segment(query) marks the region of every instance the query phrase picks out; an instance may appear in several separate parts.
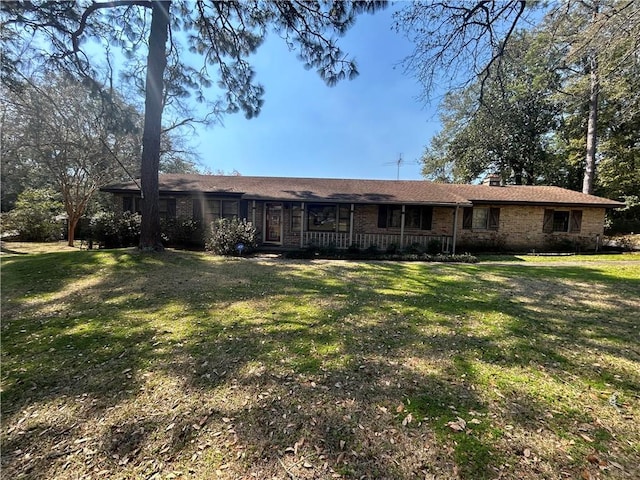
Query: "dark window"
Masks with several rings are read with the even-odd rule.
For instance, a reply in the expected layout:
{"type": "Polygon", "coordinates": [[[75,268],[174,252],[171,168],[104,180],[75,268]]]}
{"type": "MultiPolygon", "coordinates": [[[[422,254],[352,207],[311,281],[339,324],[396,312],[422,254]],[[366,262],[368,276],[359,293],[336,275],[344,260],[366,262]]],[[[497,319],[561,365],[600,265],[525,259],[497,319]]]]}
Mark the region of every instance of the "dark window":
{"type": "Polygon", "coordinates": [[[307,207],[307,231],[342,232],[349,232],[350,226],[350,209],[348,205],[325,204],[309,204],[307,207]]]}
{"type": "Polygon", "coordinates": [[[194,198],[193,201],[193,220],[197,221],[202,222],[203,218],[203,201],[199,198],[194,198]]]}
{"type": "Polygon", "coordinates": [[[338,208],[339,215],[338,218],[339,219],[338,224],[338,232],[346,233],[349,232],[350,226],[350,206],[346,205],[340,205],[338,208]]]}
{"type": "Polygon", "coordinates": [[[237,218],[239,215],[239,200],[207,199],[204,205],[205,206],[204,217],[205,222],[209,223],[220,218],[237,218]]]}
{"type": "Polygon", "coordinates": [[[554,211],[553,216],[553,228],[552,226],[554,232],[567,232],[569,224],[569,211],[554,211]]]}
{"type": "Polygon", "coordinates": [[[160,198],[158,202],[158,206],[159,214],[160,218],[167,219],[171,219],[176,218],[176,199],[172,198],[160,198]]]}
{"type": "Polygon", "coordinates": [[[387,226],[390,228],[401,228],[401,221],[402,211],[401,206],[394,205],[388,207],[388,215],[387,226]]]}
{"type": "Polygon", "coordinates": [[[543,232],[547,233],[560,232],[566,232],[577,233],[581,231],[582,215],[582,210],[574,210],[570,211],[566,210],[560,210],[546,209],[544,213],[543,228],[543,232]]]}
{"type": "Polygon", "coordinates": [[[230,219],[238,217],[239,211],[239,202],[235,200],[222,200],[222,217],[225,218],[230,219]]]}
{"type": "Polygon", "coordinates": [[[141,197],[135,196],[128,196],[123,198],[123,212],[141,213],[142,208],[141,207],[141,201],[142,201],[141,197]]]}
{"type": "Polygon", "coordinates": [[[291,232],[299,232],[301,228],[302,220],[302,210],[301,206],[297,205],[293,205],[291,208],[291,232]]]}
{"type": "Polygon", "coordinates": [[[465,207],[463,211],[463,229],[486,230],[498,230],[499,226],[500,208],[478,207],[465,207]]]}
{"type": "Polygon", "coordinates": [[[336,205],[316,204],[309,204],[307,208],[308,216],[308,231],[320,231],[331,232],[336,231],[336,205]]]}
{"type": "Polygon", "coordinates": [[[489,211],[489,215],[487,228],[491,230],[498,230],[499,228],[500,209],[498,208],[490,208],[489,211]]]}
{"type": "Polygon", "coordinates": [[[378,208],[378,228],[387,228],[387,213],[388,209],[386,205],[380,205],[378,208]]]}
{"type": "Polygon", "coordinates": [[[473,208],[471,207],[465,207],[463,211],[463,229],[472,229],[473,223],[473,208]]]}
{"type": "MultiPolygon", "coordinates": [[[[433,210],[432,207],[424,206],[409,205],[405,207],[405,228],[410,229],[414,229],[431,230],[433,210]]],[[[402,206],[398,205],[380,205],[378,215],[378,228],[401,228],[402,216],[402,206]]]]}

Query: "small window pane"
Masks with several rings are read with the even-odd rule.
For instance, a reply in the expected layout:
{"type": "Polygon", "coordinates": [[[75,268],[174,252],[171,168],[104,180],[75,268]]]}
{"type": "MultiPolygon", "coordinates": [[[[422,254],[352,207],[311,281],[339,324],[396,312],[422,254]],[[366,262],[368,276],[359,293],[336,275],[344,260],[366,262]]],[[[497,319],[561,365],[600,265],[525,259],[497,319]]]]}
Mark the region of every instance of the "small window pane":
{"type": "Polygon", "coordinates": [[[330,232],[336,230],[336,206],[332,205],[310,204],[308,207],[308,231],[323,231],[330,232]]]}
{"type": "Polygon", "coordinates": [[[350,226],[350,207],[345,205],[341,205],[343,206],[339,206],[339,216],[338,231],[344,233],[349,232],[350,226]]]}
{"type": "Polygon", "coordinates": [[[299,232],[301,228],[302,210],[300,206],[294,205],[291,209],[291,230],[294,232],[299,232]]]}
{"type": "Polygon", "coordinates": [[[411,229],[421,229],[421,208],[416,206],[407,206],[405,212],[405,227],[411,229]]]}
{"type": "Polygon", "coordinates": [[[464,207],[463,214],[463,229],[472,229],[473,223],[473,208],[471,207],[464,207]]]}
{"type": "Polygon", "coordinates": [[[394,228],[400,228],[401,224],[401,216],[402,212],[400,206],[390,206],[389,209],[389,221],[388,226],[394,228]]]}
{"type": "Polygon", "coordinates": [[[554,211],[553,222],[553,232],[567,232],[569,225],[569,211],[554,211]]]}
{"type": "Polygon", "coordinates": [[[473,208],[473,229],[486,229],[488,224],[489,210],[488,208],[473,208]]]}
{"type": "Polygon", "coordinates": [[[214,218],[219,218],[220,216],[220,200],[213,200],[209,199],[208,201],[207,199],[207,215],[214,218]]]}
{"type": "Polygon", "coordinates": [[[224,200],[222,203],[222,217],[230,219],[238,216],[239,209],[238,208],[238,201],[233,200],[233,201],[228,200],[224,200]]]}

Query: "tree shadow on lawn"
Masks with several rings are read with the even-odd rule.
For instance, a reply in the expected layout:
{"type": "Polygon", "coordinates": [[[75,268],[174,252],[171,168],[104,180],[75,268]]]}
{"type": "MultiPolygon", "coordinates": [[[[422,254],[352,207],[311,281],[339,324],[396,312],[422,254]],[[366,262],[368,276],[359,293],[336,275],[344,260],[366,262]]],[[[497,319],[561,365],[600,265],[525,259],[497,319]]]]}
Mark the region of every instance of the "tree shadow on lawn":
{"type": "MultiPolygon", "coordinates": [[[[612,355],[625,356],[634,327],[631,319],[609,304],[580,315],[557,309],[565,281],[585,281],[585,270],[577,267],[536,267],[536,280],[553,284],[543,298],[555,299],[545,308],[521,300],[530,296],[531,281],[516,267],[492,267],[323,262],[304,269],[305,263],[211,259],[199,254],[174,253],[146,256],[119,251],[88,257],[55,257],[55,264],[66,266],[49,279],[46,272],[32,273],[49,263],[23,257],[3,267],[3,277],[29,271],[31,277],[10,281],[10,292],[20,295],[10,301],[3,327],[3,423],[4,469],[34,478],[65,477],[65,467],[78,476],[104,471],[124,477],[148,477],[174,466],[204,477],[217,473],[232,479],[240,476],[322,478],[337,474],[357,478],[413,478],[418,475],[469,478],[494,478],[506,462],[519,467],[512,473],[523,478],[540,472],[540,465],[521,465],[523,450],[499,447],[511,441],[499,419],[493,427],[482,421],[491,413],[508,420],[527,433],[538,427],[551,405],[544,398],[496,385],[525,410],[501,411],[501,399],[487,392],[485,374],[476,372],[478,361],[502,368],[544,369],[559,377],[569,372],[582,383],[609,382],[624,393],[638,387],[638,378],[607,364],[595,374],[577,358],[568,355],[567,339],[576,348],[605,350],[612,355]],[[481,423],[458,433],[447,425],[462,415],[470,422],[470,412],[478,412],[481,423]],[[504,314],[509,318],[486,330],[477,329],[482,317],[504,314]],[[600,316],[615,313],[617,321],[608,328],[598,328],[600,316]],[[74,292],[64,290],[87,275],[94,281],[74,292]]],[[[639,286],[635,280],[619,283],[593,270],[587,277],[609,295],[639,286]]],[[[592,421],[591,415],[568,411],[561,421],[592,421]]]]}

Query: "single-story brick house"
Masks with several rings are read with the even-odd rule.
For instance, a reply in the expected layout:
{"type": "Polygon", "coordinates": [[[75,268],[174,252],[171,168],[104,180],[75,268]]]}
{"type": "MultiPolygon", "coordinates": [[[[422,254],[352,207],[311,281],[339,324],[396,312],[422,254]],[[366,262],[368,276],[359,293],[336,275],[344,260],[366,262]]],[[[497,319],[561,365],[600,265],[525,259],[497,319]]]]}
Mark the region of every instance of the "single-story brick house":
{"type": "MultiPolygon", "coordinates": [[[[187,217],[208,222],[221,217],[245,218],[257,227],[261,247],[293,249],[314,245],[344,249],[354,245],[364,249],[374,245],[382,251],[393,245],[402,249],[414,244],[425,246],[439,245],[443,252],[453,252],[469,249],[547,250],[569,245],[582,250],[596,250],[603,234],[606,209],[624,207],[620,202],[550,186],[501,186],[492,176],[483,185],[447,184],[418,181],[232,176],[184,174],[166,174],[159,177],[160,215],[166,217],[187,217]]],[[[113,193],[119,209],[132,211],[140,211],[140,189],[135,181],[107,186],[101,190],[113,193]]]]}

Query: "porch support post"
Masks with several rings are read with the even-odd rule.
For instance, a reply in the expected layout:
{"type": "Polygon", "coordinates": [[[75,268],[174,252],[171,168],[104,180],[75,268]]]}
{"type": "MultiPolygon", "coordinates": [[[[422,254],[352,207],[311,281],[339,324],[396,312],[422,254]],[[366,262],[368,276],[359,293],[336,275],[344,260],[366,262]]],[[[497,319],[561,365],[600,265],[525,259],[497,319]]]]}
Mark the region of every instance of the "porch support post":
{"type": "Polygon", "coordinates": [[[346,246],[349,247],[354,244],[353,243],[353,239],[354,221],[354,205],[353,202],[350,206],[350,218],[349,239],[349,245],[346,246]]]}
{"type": "Polygon", "coordinates": [[[452,254],[455,255],[456,251],[457,231],[458,221],[459,205],[456,204],[454,215],[453,231],[452,248],[452,254]]]}
{"type": "Polygon", "coordinates": [[[254,199],[252,202],[252,223],[254,226],[255,228],[256,218],[256,202],[254,199]]]}
{"type": "Polygon", "coordinates": [[[404,239],[405,219],[405,207],[407,207],[403,204],[401,208],[401,218],[400,239],[400,245],[399,247],[401,251],[404,250],[404,239]]]}
{"type": "Polygon", "coordinates": [[[301,208],[300,213],[301,211],[300,226],[300,249],[304,248],[304,234],[305,212],[305,203],[301,201],[301,208]]]}

